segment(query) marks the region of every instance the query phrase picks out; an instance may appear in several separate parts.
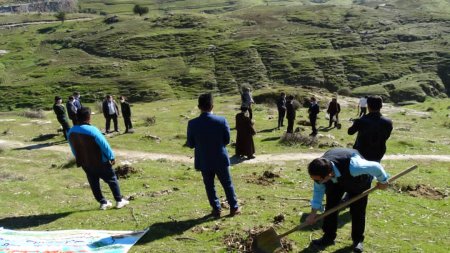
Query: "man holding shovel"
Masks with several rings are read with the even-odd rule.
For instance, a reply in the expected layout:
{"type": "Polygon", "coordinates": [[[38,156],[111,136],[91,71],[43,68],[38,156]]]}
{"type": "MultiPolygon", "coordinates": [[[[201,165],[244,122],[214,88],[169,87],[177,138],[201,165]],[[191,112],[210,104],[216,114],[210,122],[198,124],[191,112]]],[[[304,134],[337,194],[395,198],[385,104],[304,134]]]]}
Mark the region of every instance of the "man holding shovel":
{"type": "MultiPolygon", "coordinates": [[[[313,198],[311,202],[312,209],[311,214],[306,218],[306,223],[310,224],[314,224],[318,216],[317,212],[323,209],[322,204],[323,196],[326,195],[326,203],[325,210],[328,210],[340,204],[341,199],[344,192],[348,193],[350,198],[359,195],[370,188],[373,177],[377,179],[377,187],[380,189],[386,189],[388,185],[388,176],[381,165],[377,162],[368,161],[361,157],[358,151],[353,149],[339,148],[328,150],[322,157],[313,160],[308,166],[308,172],[314,183],[313,198]]],[[[365,224],[365,215],[368,197],[366,196],[350,205],[350,211],[352,219],[352,228],[353,252],[363,252],[363,247],[365,224]]],[[[338,212],[335,212],[324,218],[323,227],[324,234],[323,237],[312,241],[313,246],[326,247],[334,244],[336,236],[338,212]]]]}

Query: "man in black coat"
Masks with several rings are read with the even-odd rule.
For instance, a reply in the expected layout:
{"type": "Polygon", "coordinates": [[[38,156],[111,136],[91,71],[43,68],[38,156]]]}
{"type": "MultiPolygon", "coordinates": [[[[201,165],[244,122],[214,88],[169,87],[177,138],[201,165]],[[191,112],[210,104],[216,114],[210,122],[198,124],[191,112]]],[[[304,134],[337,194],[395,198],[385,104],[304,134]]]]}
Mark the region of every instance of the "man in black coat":
{"type": "MultiPolygon", "coordinates": [[[[357,150],[342,148],[335,148],[326,152],[322,157],[314,159],[308,166],[308,172],[312,180],[314,180],[313,197],[311,201],[311,213],[305,221],[309,224],[313,224],[316,222],[317,212],[323,209],[322,202],[324,195],[326,196],[326,202],[325,211],[336,207],[341,201],[342,196],[346,191],[352,198],[370,188],[373,177],[378,181],[377,186],[380,190],[388,188],[388,175],[380,163],[366,160],[360,154],[357,150]]],[[[366,213],[366,209],[368,201],[368,195],[350,204],[350,211],[352,222],[352,229],[351,236],[353,243],[353,252],[363,252],[363,247],[366,213]]],[[[337,235],[338,215],[339,212],[335,212],[324,218],[322,228],[324,233],[323,237],[312,241],[313,246],[325,247],[333,244],[337,235]]]]}
{"type": "Polygon", "coordinates": [[[286,95],[283,91],[277,101],[278,117],[278,129],[280,129],[280,127],[284,126],[283,123],[286,112],[286,95]]]}
{"type": "Polygon", "coordinates": [[[353,125],[348,130],[348,134],[352,135],[358,132],[356,140],[353,148],[359,151],[364,158],[371,161],[376,161],[380,162],[386,151],[386,142],[390,136],[393,128],[393,125],[391,120],[381,115],[380,111],[382,107],[382,98],[379,96],[371,96],[367,98],[368,109],[369,113],[354,121],[353,125]]]}
{"type": "Polygon", "coordinates": [[[339,118],[338,116],[341,110],[340,104],[337,102],[337,98],[332,98],[332,100],[329,104],[327,110],[328,115],[329,113],[329,126],[327,127],[331,128],[334,119],[334,125],[336,128],[338,125],[339,118]],[[335,119],[332,118],[336,117],[335,119]]]}
{"type": "Polygon", "coordinates": [[[132,133],[134,132],[131,120],[131,113],[130,104],[127,102],[125,97],[124,96],[120,96],[120,100],[121,110],[124,121],[125,129],[125,133],[132,133]]]}
{"type": "Polygon", "coordinates": [[[318,105],[315,97],[311,97],[310,102],[311,102],[310,106],[308,110],[310,123],[312,128],[312,133],[309,135],[313,136],[316,136],[317,134],[316,122],[317,120],[317,115],[320,111],[319,105],[318,105]]]}
{"type": "Polygon", "coordinates": [[[112,118],[114,125],[114,130],[115,132],[119,132],[117,119],[119,115],[119,110],[117,104],[113,99],[112,95],[107,95],[102,105],[102,109],[104,116],[106,120],[105,132],[108,133],[110,132],[110,124],[112,118]]]}
{"type": "Polygon", "coordinates": [[[286,106],[286,117],[288,121],[287,133],[293,133],[294,123],[296,115],[296,109],[293,104],[294,98],[291,94],[287,97],[286,106]]]}
{"type": "Polygon", "coordinates": [[[67,139],[67,134],[70,129],[70,126],[66,116],[66,110],[62,104],[62,98],[58,96],[55,97],[55,102],[53,106],[53,109],[56,115],[58,121],[61,125],[63,129],[63,134],[66,141],[67,139]]]}

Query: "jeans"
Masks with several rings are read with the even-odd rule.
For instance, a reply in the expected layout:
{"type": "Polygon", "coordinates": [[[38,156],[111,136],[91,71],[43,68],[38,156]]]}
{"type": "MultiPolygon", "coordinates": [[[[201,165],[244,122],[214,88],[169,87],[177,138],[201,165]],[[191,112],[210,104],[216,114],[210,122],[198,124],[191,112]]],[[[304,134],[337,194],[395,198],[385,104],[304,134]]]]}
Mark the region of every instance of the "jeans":
{"type": "Polygon", "coordinates": [[[208,199],[211,206],[215,210],[221,210],[220,200],[217,196],[214,181],[216,174],[225,192],[226,197],[231,209],[235,209],[238,208],[237,198],[235,192],[229,168],[225,168],[221,169],[212,169],[202,170],[202,175],[208,199]]]}
{"type": "Polygon", "coordinates": [[[121,201],[122,197],[118,181],[114,171],[112,167],[113,166],[106,162],[102,168],[94,168],[82,167],[85,172],[90,186],[93,194],[96,200],[102,204],[106,203],[108,201],[104,197],[102,193],[100,183],[100,179],[101,179],[108,184],[111,191],[116,201],[121,201]]]}

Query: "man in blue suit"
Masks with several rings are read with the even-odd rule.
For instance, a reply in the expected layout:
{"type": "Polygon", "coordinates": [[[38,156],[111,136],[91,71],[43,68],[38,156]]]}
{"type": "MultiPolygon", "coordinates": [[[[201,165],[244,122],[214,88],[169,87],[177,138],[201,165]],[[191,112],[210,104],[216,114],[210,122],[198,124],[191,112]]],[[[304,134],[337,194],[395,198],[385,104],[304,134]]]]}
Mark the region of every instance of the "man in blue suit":
{"type": "Polygon", "coordinates": [[[209,202],[212,208],[212,215],[217,218],[221,216],[221,206],[215,190],[214,179],[216,174],[224,189],[228,203],[230,206],[230,217],[241,213],[238,203],[230,173],[229,168],[230,163],[226,146],[230,141],[230,131],[228,123],[224,117],[213,115],[212,111],[213,107],[213,96],[209,93],[199,95],[198,102],[198,107],[201,111],[200,116],[188,122],[187,135],[187,146],[191,148],[195,148],[195,168],[201,171],[205,187],[209,202]]]}

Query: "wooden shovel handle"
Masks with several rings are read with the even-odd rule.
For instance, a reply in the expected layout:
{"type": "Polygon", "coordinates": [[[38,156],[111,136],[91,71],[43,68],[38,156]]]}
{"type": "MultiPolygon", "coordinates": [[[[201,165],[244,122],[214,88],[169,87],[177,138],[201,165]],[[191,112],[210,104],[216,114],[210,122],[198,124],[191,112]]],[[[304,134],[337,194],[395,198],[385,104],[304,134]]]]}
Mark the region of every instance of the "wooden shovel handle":
{"type": "MultiPolygon", "coordinates": [[[[333,213],[339,210],[343,209],[353,203],[366,196],[370,193],[377,189],[377,186],[373,186],[373,187],[352,198],[347,201],[340,204],[328,210],[316,218],[316,221],[320,220],[333,213]]],[[[399,173],[388,179],[389,183],[394,181],[400,177],[410,172],[418,167],[419,166],[415,165],[399,173]]],[[[280,238],[284,237],[298,230],[308,226],[308,225],[310,225],[305,222],[288,231],[278,236],[280,238]]]]}

